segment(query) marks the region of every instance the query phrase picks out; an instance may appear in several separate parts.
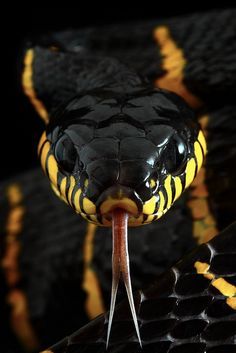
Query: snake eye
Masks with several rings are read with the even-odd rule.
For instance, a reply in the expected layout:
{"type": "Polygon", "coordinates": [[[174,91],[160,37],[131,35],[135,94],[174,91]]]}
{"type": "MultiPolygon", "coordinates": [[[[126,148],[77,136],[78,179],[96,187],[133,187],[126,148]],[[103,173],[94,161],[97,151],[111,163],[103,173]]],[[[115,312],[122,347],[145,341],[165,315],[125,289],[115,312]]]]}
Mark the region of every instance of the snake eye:
{"type": "Polygon", "coordinates": [[[54,150],[55,157],[57,162],[62,170],[67,172],[69,173],[73,172],[77,159],[78,155],[76,150],[72,142],[67,135],[63,135],[56,143],[54,150]]]}
{"type": "Polygon", "coordinates": [[[175,174],[180,174],[185,164],[187,152],[187,147],[183,140],[178,136],[174,136],[169,142],[164,152],[165,158],[164,156],[165,163],[165,167],[168,173],[175,174]]]}

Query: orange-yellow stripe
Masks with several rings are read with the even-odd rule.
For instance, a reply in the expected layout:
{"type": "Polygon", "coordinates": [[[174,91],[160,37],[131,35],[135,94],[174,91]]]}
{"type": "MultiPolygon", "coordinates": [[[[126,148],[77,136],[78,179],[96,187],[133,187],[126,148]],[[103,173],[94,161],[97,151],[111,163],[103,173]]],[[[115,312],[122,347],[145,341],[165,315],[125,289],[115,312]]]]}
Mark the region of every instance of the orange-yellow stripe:
{"type": "Polygon", "coordinates": [[[203,161],[203,155],[201,147],[199,142],[197,140],[194,144],[194,154],[197,161],[197,171],[199,171],[202,165],[203,161]]]}
{"type": "Polygon", "coordinates": [[[47,140],[43,146],[41,152],[40,161],[41,159],[41,165],[45,173],[46,171],[46,163],[48,155],[50,148],[50,144],[47,140]]]}
{"type": "Polygon", "coordinates": [[[236,297],[230,297],[232,298],[227,298],[226,302],[228,306],[229,305],[233,310],[236,310],[236,297]]]}
{"type": "Polygon", "coordinates": [[[24,60],[24,68],[22,78],[22,83],[25,94],[28,96],[32,104],[38,113],[45,122],[46,123],[48,123],[49,119],[47,111],[43,103],[37,98],[33,82],[33,68],[34,56],[34,52],[33,48],[26,51],[26,52],[24,60]]]}
{"type": "MultiPolygon", "coordinates": [[[[199,171],[196,177],[192,183],[190,189],[188,205],[191,211],[193,219],[193,233],[194,237],[198,240],[198,243],[204,243],[208,241],[214,237],[218,232],[216,221],[213,214],[212,214],[208,203],[209,198],[207,186],[205,182],[206,172],[205,166],[203,161],[203,166],[199,171]]],[[[205,135],[200,130],[198,137],[198,141],[194,142],[201,145],[204,154],[206,154],[207,149],[206,145],[206,141],[204,136],[207,136],[207,128],[209,119],[208,115],[204,115],[199,118],[200,125],[205,135]]],[[[201,156],[200,161],[201,163],[201,156]]]]}
{"type": "Polygon", "coordinates": [[[196,261],[194,265],[198,274],[202,274],[207,279],[211,280],[211,285],[214,287],[222,294],[226,297],[229,297],[226,299],[226,303],[235,310],[236,310],[236,286],[228,282],[225,278],[220,277],[218,278],[214,278],[216,277],[213,273],[209,272],[209,269],[210,265],[206,263],[203,263],[199,261],[196,261]]]}
{"type": "Polygon", "coordinates": [[[71,205],[72,204],[72,200],[71,196],[72,198],[72,193],[75,186],[75,178],[72,176],[70,176],[70,186],[68,192],[68,199],[71,205]]]}
{"type": "Polygon", "coordinates": [[[201,145],[203,149],[205,155],[207,152],[207,147],[205,137],[203,134],[204,133],[200,130],[198,137],[198,140],[201,145]]]}
{"type": "Polygon", "coordinates": [[[182,189],[183,189],[181,180],[177,175],[175,178],[174,176],[175,190],[175,194],[174,201],[178,199],[178,198],[181,194],[182,193],[182,189]]]}
{"type": "Polygon", "coordinates": [[[217,289],[225,296],[231,297],[235,297],[236,295],[236,286],[233,285],[228,282],[223,278],[216,278],[211,284],[217,289]]]}
{"type": "Polygon", "coordinates": [[[196,163],[194,159],[195,158],[191,158],[187,163],[185,174],[186,173],[185,189],[186,188],[190,185],[194,178],[196,170],[196,163]]]}
{"type": "Polygon", "coordinates": [[[10,322],[12,330],[15,332],[17,338],[26,349],[28,351],[34,351],[38,349],[38,340],[31,323],[28,307],[27,297],[26,296],[19,286],[21,276],[18,263],[18,260],[21,248],[19,238],[21,232],[23,227],[23,221],[25,213],[25,209],[22,204],[23,200],[23,195],[20,186],[17,184],[11,184],[7,190],[7,196],[10,207],[10,212],[7,219],[6,228],[6,244],[5,253],[2,260],[1,265],[3,269],[9,289],[6,298],[6,300],[11,309],[10,316],[10,322]]]}
{"type": "Polygon", "coordinates": [[[84,248],[84,277],[82,287],[87,292],[87,296],[85,305],[86,311],[90,319],[91,319],[104,312],[105,308],[103,302],[102,295],[98,280],[95,271],[92,270],[91,265],[93,257],[94,241],[95,234],[96,230],[96,225],[92,224],[93,223],[88,223],[87,228],[87,232],[85,237],[84,248]]]}
{"type": "Polygon", "coordinates": [[[162,64],[163,69],[166,73],[155,81],[155,85],[159,87],[167,89],[175,92],[181,96],[193,107],[198,107],[202,105],[201,100],[194,95],[188,90],[184,84],[184,71],[187,62],[182,49],[177,46],[177,45],[171,36],[170,30],[165,26],[159,26],[154,31],[154,37],[160,47],[160,51],[163,59],[162,64]]]}
{"type": "Polygon", "coordinates": [[[171,183],[172,177],[169,175],[168,175],[164,182],[164,186],[166,191],[167,197],[167,203],[166,207],[167,211],[171,206],[172,202],[172,192],[171,183]]]}
{"type": "Polygon", "coordinates": [[[50,155],[47,160],[47,169],[49,177],[52,183],[54,183],[54,185],[57,185],[58,166],[56,161],[53,155],[50,155]]]}
{"type": "Polygon", "coordinates": [[[162,214],[164,210],[165,200],[162,190],[161,192],[160,190],[159,195],[159,203],[158,214],[159,218],[162,214]]]}

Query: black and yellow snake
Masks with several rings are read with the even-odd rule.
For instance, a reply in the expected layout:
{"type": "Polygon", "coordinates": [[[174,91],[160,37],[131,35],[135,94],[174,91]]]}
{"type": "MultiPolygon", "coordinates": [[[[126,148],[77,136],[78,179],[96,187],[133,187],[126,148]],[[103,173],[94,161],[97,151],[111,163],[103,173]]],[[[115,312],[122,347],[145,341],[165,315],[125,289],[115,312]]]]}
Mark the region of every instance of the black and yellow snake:
{"type": "MultiPolygon", "coordinates": [[[[23,89],[46,124],[38,149],[43,170],[49,179],[53,190],[70,208],[59,202],[38,170],[32,171],[1,185],[2,267],[2,303],[5,299],[9,306],[4,311],[5,325],[1,342],[9,347],[24,347],[29,351],[45,348],[109,308],[111,280],[111,225],[113,225],[113,278],[110,316],[105,314],[48,350],[55,353],[100,352],[107,352],[214,353],[236,353],[236,225],[232,224],[226,231],[215,237],[222,230],[236,219],[235,198],[236,194],[234,165],[236,158],[235,142],[236,46],[236,10],[226,10],[150,23],[66,31],[46,35],[25,50],[22,72],[23,89]],[[125,301],[116,307],[113,319],[113,312],[119,279],[122,274],[132,312],[125,301]],[[207,241],[162,276],[156,277],[176,262],[186,251],[207,241]],[[131,273],[133,288],[147,288],[132,296],[126,233],[129,225],[129,246],[131,273]]],[[[118,293],[120,299],[124,297],[125,288],[121,287],[118,293]]]]}

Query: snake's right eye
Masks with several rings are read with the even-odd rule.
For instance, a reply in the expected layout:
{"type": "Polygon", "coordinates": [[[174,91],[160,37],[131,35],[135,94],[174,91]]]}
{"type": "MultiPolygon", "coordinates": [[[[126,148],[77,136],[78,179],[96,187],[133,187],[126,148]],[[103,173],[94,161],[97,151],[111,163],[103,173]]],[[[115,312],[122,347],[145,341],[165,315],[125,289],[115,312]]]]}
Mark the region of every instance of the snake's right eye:
{"type": "Polygon", "coordinates": [[[176,135],[170,140],[165,150],[165,164],[166,170],[170,173],[174,175],[181,173],[185,164],[187,152],[187,147],[184,141],[180,137],[176,135]]]}
{"type": "Polygon", "coordinates": [[[74,145],[68,136],[64,135],[56,142],[56,144],[54,150],[54,152],[55,158],[59,166],[62,170],[68,172],[68,173],[72,173],[74,169],[78,156],[77,152],[74,146],[74,145]]]}

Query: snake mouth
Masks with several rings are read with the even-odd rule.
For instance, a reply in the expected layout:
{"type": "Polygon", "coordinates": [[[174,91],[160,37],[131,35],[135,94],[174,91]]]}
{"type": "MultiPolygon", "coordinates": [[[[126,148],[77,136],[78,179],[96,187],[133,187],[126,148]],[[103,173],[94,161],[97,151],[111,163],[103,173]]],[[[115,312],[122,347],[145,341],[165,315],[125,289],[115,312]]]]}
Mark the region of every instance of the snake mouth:
{"type": "Polygon", "coordinates": [[[124,198],[120,200],[118,200],[110,198],[103,202],[100,207],[100,213],[102,216],[111,215],[114,210],[118,208],[124,210],[122,211],[126,211],[130,216],[137,217],[141,214],[140,213],[136,204],[131,200],[127,198],[124,198]]]}
{"type": "Polygon", "coordinates": [[[108,227],[112,227],[112,216],[113,212],[119,209],[128,214],[128,226],[134,227],[150,223],[159,219],[165,214],[172,205],[173,200],[167,199],[164,192],[160,191],[144,202],[137,192],[130,188],[119,185],[109,187],[109,188],[102,192],[94,205],[93,203],[87,199],[83,204],[84,208],[77,211],[80,215],[88,221],[97,225],[108,227]],[[86,204],[92,206],[85,209],[86,204]]]}
{"type": "Polygon", "coordinates": [[[118,186],[113,186],[105,190],[99,197],[97,204],[97,208],[98,212],[101,216],[111,222],[111,215],[114,210],[119,208],[128,213],[130,217],[138,218],[142,212],[143,206],[142,200],[141,200],[136,192],[130,188],[120,185],[116,185],[118,186]]]}
{"type": "MultiPolygon", "coordinates": [[[[149,223],[160,218],[166,211],[163,201],[160,204],[160,198],[158,195],[154,195],[148,200],[144,202],[136,191],[128,187],[117,184],[117,185],[108,188],[102,192],[96,202],[91,208],[83,208],[81,213],[81,208],[77,213],[90,222],[100,226],[111,227],[112,223],[112,215],[115,210],[119,209],[128,214],[128,226],[134,227],[149,223]]],[[[88,205],[92,204],[86,200],[86,203],[82,204],[88,205]]]]}

